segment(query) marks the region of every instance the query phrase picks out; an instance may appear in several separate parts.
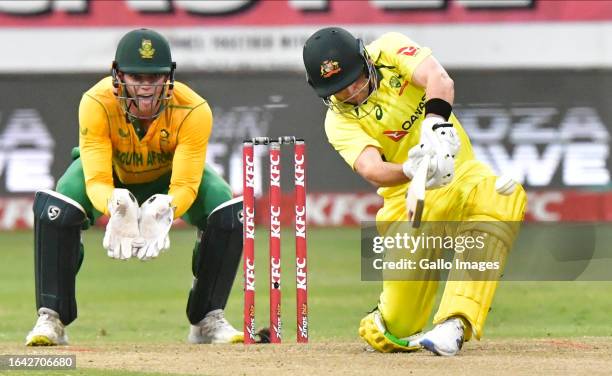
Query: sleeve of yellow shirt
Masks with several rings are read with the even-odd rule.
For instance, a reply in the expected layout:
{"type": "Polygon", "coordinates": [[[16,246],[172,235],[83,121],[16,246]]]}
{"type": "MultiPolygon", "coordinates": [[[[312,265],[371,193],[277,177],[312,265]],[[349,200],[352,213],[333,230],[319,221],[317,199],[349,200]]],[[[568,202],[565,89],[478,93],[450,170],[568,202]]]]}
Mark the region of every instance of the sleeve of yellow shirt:
{"type": "Polygon", "coordinates": [[[112,146],[109,131],[109,122],[107,113],[102,104],[90,96],[86,94],[82,98],[79,107],[79,138],[80,156],[82,163],[85,180],[87,194],[94,207],[99,211],[103,213],[108,214],[107,204],[111,197],[114,188],[112,172],[112,146]]]}
{"type": "Polygon", "coordinates": [[[325,129],[328,140],[334,148],[350,166],[354,169],[354,163],[366,146],[373,146],[379,149],[383,149],[378,141],[367,134],[360,126],[358,122],[351,122],[350,120],[328,113],[325,123],[325,129]]]}
{"type": "Polygon", "coordinates": [[[186,117],[179,129],[178,134],[178,141],[173,160],[171,180],[170,186],[168,194],[174,197],[172,202],[175,207],[175,218],[182,216],[190,207],[196,198],[201,181],[203,173],[206,156],[207,147],[212,129],[212,113],[208,104],[204,102],[192,110],[190,114],[186,117]]]}
{"type": "Polygon", "coordinates": [[[428,47],[422,47],[403,34],[395,32],[391,32],[385,34],[368,46],[368,50],[376,61],[380,60],[381,54],[385,54],[384,59],[392,65],[398,67],[400,71],[408,80],[412,81],[412,77],[414,72],[420,63],[433,53],[428,47]]]}

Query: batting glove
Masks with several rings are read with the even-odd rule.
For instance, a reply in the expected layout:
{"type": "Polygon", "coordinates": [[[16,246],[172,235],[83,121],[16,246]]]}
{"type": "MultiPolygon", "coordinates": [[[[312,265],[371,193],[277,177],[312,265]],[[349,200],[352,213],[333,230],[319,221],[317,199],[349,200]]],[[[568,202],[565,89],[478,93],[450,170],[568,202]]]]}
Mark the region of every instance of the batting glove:
{"type": "Polygon", "coordinates": [[[426,189],[436,189],[448,185],[452,180],[454,176],[454,159],[449,151],[443,146],[436,151],[425,144],[420,144],[413,147],[409,150],[408,160],[402,166],[404,174],[412,180],[425,155],[430,155],[427,177],[426,189]]]}

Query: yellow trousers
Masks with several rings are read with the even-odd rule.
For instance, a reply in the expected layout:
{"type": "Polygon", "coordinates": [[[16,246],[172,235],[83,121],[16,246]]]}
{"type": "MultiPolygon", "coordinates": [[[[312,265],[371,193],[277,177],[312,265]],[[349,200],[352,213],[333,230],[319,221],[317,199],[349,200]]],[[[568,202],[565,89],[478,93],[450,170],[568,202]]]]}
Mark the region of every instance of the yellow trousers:
{"type": "MultiPolygon", "coordinates": [[[[474,221],[480,223],[486,221],[496,224],[505,221],[522,221],[526,204],[526,195],[524,190],[519,184],[509,196],[496,193],[495,184],[497,177],[489,167],[477,160],[469,160],[458,166],[452,183],[445,187],[427,191],[423,216],[423,221],[474,221]]],[[[383,290],[380,296],[379,308],[389,332],[398,337],[406,337],[423,330],[431,313],[438,285],[438,280],[417,280],[413,281],[383,281],[383,290]]],[[[464,280],[448,280],[446,284],[440,305],[434,317],[434,325],[454,316],[461,316],[470,323],[472,331],[466,334],[466,339],[473,333],[479,340],[482,335],[484,324],[491,305],[498,282],[497,280],[476,281],[464,280]]],[[[377,222],[390,222],[405,221],[407,218],[405,196],[400,195],[385,199],[384,205],[377,214],[377,222]]],[[[493,230],[477,229],[491,239],[490,252],[499,253],[503,261],[511,248],[515,233],[496,228],[492,224],[493,230]]]]}

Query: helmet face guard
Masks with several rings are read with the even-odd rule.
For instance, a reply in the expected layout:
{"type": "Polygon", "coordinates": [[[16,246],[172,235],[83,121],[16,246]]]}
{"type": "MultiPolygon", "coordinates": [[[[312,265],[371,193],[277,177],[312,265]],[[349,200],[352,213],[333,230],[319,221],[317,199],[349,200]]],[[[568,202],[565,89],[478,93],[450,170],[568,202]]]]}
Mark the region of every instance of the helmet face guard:
{"type": "Polygon", "coordinates": [[[118,70],[116,62],[115,61],[111,72],[116,95],[122,109],[128,118],[132,119],[149,120],[156,119],[167,108],[168,104],[172,98],[174,82],[174,78],[175,64],[173,63],[170,73],[166,75],[163,83],[159,84],[144,83],[133,84],[129,84],[122,80],[119,73],[128,74],[132,74],[118,70]],[[149,87],[153,87],[153,98],[146,101],[152,104],[148,106],[151,111],[147,111],[142,104],[144,100],[134,96],[130,93],[137,93],[139,88],[144,86],[149,87]],[[147,115],[142,115],[142,112],[151,112],[147,115]]]}
{"type": "Polygon", "coordinates": [[[121,107],[129,119],[136,119],[149,120],[157,118],[167,107],[172,95],[176,65],[172,60],[169,43],[162,35],[151,29],[137,29],[129,32],[122,37],[118,44],[111,72],[115,94],[120,103],[121,107]],[[165,78],[162,83],[145,83],[129,84],[124,81],[122,74],[147,75],[163,75],[165,78]],[[153,97],[136,97],[140,87],[153,87],[153,97]]]}
{"type": "Polygon", "coordinates": [[[378,93],[378,79],[375,66],[374,65],[366,51],[364,49],[364,63],[365,67],[364,72],[366,75],[367,79],[363,86],[358,89],[352,96],[342,101],[337,100],[333,95],[322,98],[323,104],[335,113],[353,119],[360,119],[365,117],[371,113],[375,108],[375,106],[371,105],[366,109],[368,102],[375,101],[378,93]],[[353,98],[363,92],[364,90],[368,90],[368,95],[357,104],[352,103],[353,98]]]}

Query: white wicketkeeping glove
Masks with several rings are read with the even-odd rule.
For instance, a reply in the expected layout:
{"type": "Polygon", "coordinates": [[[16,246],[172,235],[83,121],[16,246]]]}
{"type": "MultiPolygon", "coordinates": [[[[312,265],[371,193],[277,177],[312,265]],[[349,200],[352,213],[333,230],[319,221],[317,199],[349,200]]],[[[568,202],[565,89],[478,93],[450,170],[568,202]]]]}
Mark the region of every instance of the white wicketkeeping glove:
{"type": "Polygon", "coordinates": [[[141,238],[143,245],[139,248],[134,248],[134,255],[143,260],[147,260],[157,257],[161,251],[168,249],[170,245],[169,235],[168,234],[173,222],[174,216],[174,209],[171,204],[173,197],[168,195],[160,194],[155,194],[145,201],[140,208],[140,217],[139,226],[141,238]]]}
{"type": "Polygon", "coordinates": [[[108,256],[112,258],[126,260],[132,256],[132,242],[139,237],[139,226],[138,224],[139,210],[138,204],[134,196],[126,189],[114,189],[110,200],[108,204],[108,209],[110,214],[110,218],[106,227],[106,231],[103,240],[103,246],[107,251],[108,256]]]}

